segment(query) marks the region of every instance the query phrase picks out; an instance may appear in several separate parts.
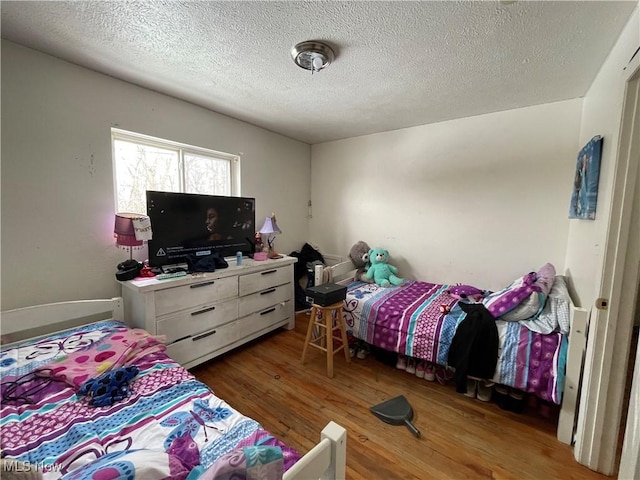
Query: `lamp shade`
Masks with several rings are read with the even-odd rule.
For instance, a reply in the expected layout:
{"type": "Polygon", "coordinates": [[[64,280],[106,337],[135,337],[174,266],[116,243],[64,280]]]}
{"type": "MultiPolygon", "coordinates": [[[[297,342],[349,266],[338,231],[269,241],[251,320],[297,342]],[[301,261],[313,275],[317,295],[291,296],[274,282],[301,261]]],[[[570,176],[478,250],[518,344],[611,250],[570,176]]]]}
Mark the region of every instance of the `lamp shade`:
{"type": "Polygon", "coordinates": [[[134,225],[134,219],[140,218],[140,215],[131,213],[118,213],[115,215],[114,236],[116,239],[116,244],[122,246],[143,246],[143,240],[137,240],[134,225]]]}
{"type": "Polygon", "coordinates": [[[263,225],[259,232],[259,233],[264,234],[281,234],[282,232],[277,225],[275,215],[270,216],[272,217],[266,217],[263,225]]]}

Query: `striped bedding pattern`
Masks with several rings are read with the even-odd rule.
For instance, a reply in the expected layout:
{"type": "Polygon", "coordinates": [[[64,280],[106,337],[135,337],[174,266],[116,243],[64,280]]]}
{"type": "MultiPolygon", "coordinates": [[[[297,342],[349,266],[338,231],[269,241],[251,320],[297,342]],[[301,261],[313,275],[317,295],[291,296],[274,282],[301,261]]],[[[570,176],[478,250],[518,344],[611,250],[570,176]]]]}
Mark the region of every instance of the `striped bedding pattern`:
{"type": "MultiPolygon", "coordinates": [[[[168,453],[174,440],[179,437],[193,441],[199,452],[199,465],[205,469],[231,450],[261,442],[282,448],[285,471],[300,457],[296,452],[271,436],[254,420],[241,414],[213,394],[210,389],[162,352],[156,352],[135,361],[140,371],[131,384],[131,392],[128,397],[110,406],[100,407],[89,406],[85,398],[79,398],[73,387],[63,382],[53,382],[42,391],[27,395],[32,403],[2,402],[0,409],[0,441],[5,455],[14,459],[36,465],[46,478],[74,478],[73,472],[104,456],[141,450],[168,453]]],[[[2,393],[4,399],[14,381],[62,356],[100,344],[100,340],[124,326],[121,322],[103,321],[40,340],[7,347],[0,351],[0,372],[2,376],[2,393]]]]}
{"type": "MultiPolygon", "coordinates": [[[[446,367],[449,349],[457,328],[466,315],[458,305],[458,301],[445,293],[450,285],[408,280],[403,286],[385,288],[362,282],[349,283],[343,314],[348,327],[353,336],[379,348],[423,359],[446,367]],[[441,306],[448,306],[450,311],[446,313],[441,312],[441,306]]],[[[566,336],[556,332],[545,335],[534,332],[517,322],[508,322],[496,320],[499,337],[499,359],[493,381],[531,393],[545,400],[560,404],[561,400],[568,342],[566,336]]]]}

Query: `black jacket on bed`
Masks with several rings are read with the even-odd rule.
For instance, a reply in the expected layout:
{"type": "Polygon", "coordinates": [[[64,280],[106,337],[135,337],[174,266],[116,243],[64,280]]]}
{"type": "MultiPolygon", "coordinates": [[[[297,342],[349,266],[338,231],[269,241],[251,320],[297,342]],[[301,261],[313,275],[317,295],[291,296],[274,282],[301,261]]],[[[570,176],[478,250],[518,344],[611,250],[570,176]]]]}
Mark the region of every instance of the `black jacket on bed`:
{"type": "Polygon", "coordinates": [[[448,365],[455,368],[455,374],[456,392],[465,393],[467,376],[471,376],[489,380],[494,376],[498,355],[498,334],[495,320],[483,304],[475,304],[460,302],[460,306],[467,315],[458,326],[451,343],[448,355],[448,365]]]}

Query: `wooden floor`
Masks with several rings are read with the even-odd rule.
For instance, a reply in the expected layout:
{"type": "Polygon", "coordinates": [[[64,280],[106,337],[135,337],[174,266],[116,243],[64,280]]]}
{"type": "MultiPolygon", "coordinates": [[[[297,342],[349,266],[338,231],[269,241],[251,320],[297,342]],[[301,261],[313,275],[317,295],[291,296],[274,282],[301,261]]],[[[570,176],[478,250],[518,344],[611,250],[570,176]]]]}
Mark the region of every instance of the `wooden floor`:
{"type": "Polygon", "coordinates": [[[306,364],[301,366],[300,357],[309,316],[297,314],[295,330],[280,330],[191,370],[196,377],[211,387],[215,393],[241,412],[259,421],[263,427],[303,454],[319,441],[320,430],[332,419],[348,429],[347,450],[347,478],[352,479],[459,479],[466,478],[545,479],[607,479],[574,461],[570,447],[555,439],[555,424],[535,412],[519,414],[502,410],[494,403],[485,403],[457,393],[453,384],[443,385],[423,380],[379,361],[370,355],[363,360],[353,358],[351,364],[346,363],[344,356],[335,355],[335,377],[327,378],[324,353],[315,349],[310,350],[306,364]],[[370,413],[369,407],[401,394],[405,395],[415,411],[414,423],[422,434],[420,439],[414,438],[406,427],[385,424],[370,413]]]}

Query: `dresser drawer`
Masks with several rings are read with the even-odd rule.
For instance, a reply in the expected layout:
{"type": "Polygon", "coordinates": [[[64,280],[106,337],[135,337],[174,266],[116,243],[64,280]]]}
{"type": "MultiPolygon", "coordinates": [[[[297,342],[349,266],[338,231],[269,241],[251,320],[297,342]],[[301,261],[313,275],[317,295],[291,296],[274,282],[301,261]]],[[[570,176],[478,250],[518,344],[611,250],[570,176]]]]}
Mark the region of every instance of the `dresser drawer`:
{"type": "Polygon", "coordinates": [[[167,289],[159,290],[154,292],[155,298],[156,316],[174,312],[226,298],[237,296],[238,292],[238,285],[236,277],[227,277],[225,278],[210,280],[206,280],[188,285],[167,289]]]}
{"type": "Polygon", "coordinates": [[[199,334],[226,323],[236,320],[238,317],[238,298],[224,302],[213,304],[207,304],[203,305],[158,319],[157,326],[157,334],[167,336],[167,344],[187,336],[199,334]]]}
{"type": "Polygon", "coordinates": [[[267,288],[291,282],[293,281],[293,271],[292,267],[288,266],[287,267],[275,268],[270,269],[260,272],[239,276],[239,295],[242,296],[263,290],[267,288]]]}
{"type": "Polygon", "coordinates": [[[239,307],[239,318],[254,312],[263,310],[290,299],[291,297],[291,283],[289,283],[284,285],[268,288],[260,292],[256,293],[240,298],[239,307]]]}
{"type": "Polygon", "coordinates": [[[210,354],[222,348],[226,347],[240,338],[240,330],[238,320],[202,333],[167,346],[166,353],[178,363],[183,365],[205,355],[210,354]]]}
{"type": "Polygon", "coordinates": [[[288,301],[276,304],[262,311],[251,314],[238,320],[239,325],[240,337],[241,338],[262,330],[287,319],[290,313],[290,299],[288,301]]]}

